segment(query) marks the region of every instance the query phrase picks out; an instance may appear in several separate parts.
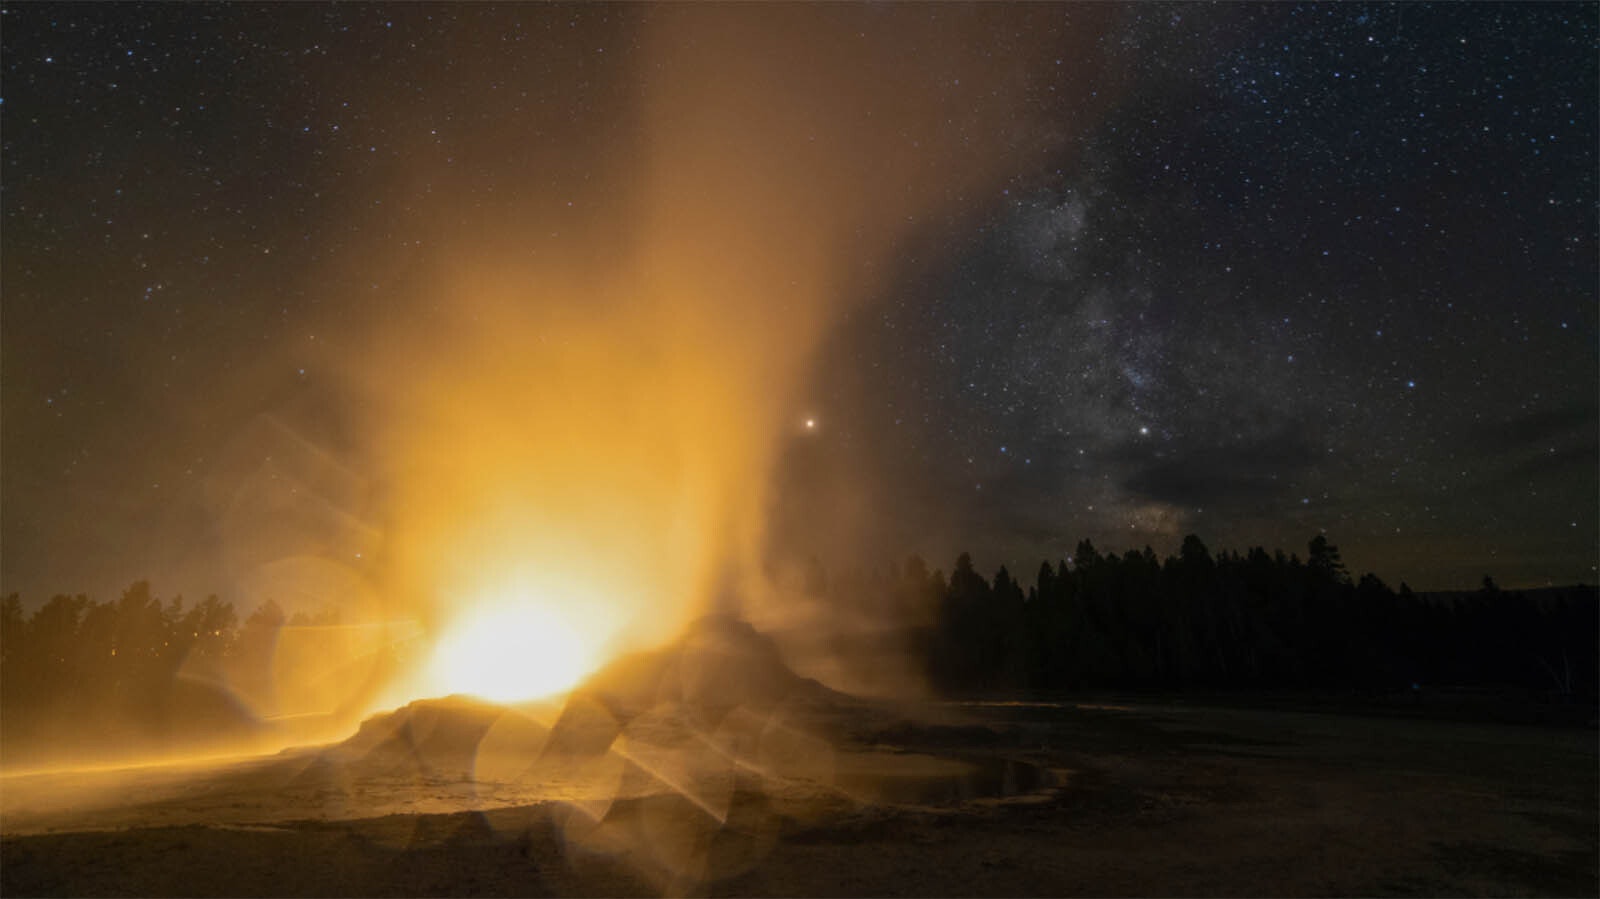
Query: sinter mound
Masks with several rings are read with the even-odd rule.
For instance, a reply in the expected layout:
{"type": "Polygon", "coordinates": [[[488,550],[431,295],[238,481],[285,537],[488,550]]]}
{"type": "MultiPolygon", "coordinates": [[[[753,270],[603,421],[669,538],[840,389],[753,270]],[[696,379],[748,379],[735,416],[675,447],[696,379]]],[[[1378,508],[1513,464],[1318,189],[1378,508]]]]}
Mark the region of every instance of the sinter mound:
{"type": "Polygon", "coordinates": [[[743,620],[717,615],[700,618],[676,641],[663,648],[624,655],[602,668],[571,694],[556,721],[547,729],[517,708],[462,696],[419,700],[393,712],[368,718],[354,735],[331,750],[345,762],[377,770],[420,770],[442,776],[470,775],[487,741],[522,747],[539,758],[591,758],[606,753],[622,735],[654,743],[681,743],[691,734],[716,737],[719,743],[750,743],[778,722],[791,729],[813,730],[823,720],[839,721],[839,713],[860,706],[855,700],[791,671],[772,641],[743,620]],[[518,740],[504,739],[507,730],[515,730],[518,740]]]}

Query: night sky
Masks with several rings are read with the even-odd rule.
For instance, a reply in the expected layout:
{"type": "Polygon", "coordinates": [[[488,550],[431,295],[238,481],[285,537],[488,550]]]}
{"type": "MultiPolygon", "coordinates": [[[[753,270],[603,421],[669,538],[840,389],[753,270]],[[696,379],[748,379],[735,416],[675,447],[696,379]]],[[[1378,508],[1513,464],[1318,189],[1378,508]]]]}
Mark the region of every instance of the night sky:
{"type": "MultiPolygon", "coordinates": [[[[894,165],[864,168],[879,187],[869,234],[843,234],[835,281],[846,296],[827,313],[772,466],[768,553],[840,566],[916,553],[943,567],[969,549],[981,569],[1007,563],[1029,572],[1089,537],[1102,549],[1174,552],[1183,534],[1198,532],[1213,550],[1259,545],[1303,552],[1322,532],[1353,568],[1419,589],[1472,588],[1488,573],[1505,587],[1596,581],[1599,356],[1597,356],[1597,7],[1594,5],[1136,5],[989,7],[970,55],[907,38],[927,21],[971,12],[960,7],[829,7],[830,25],[900,81],[873,86],[870,96],[811,96],[793,115],[826,121],[831,102],[853,115],[892,114],[896,90],[939,112],[890,136],[900,141],[894,165]],[[923,198],[900,213],[881,200],[917,176],[923,198]]],[[[228,531],[262,508],[241,507],[240,470],[275,452],[298,454],[301,474],[361,508],[374,545],[383,543],[383,489],[304,475],[307,456],[359,476],[378,464],[366,437],[371,379],[350,374],[367,334],[450,321],[449,301],[428,294],[455,249],[605,267],[613,233],[630,229],[643,95],[674,76],[639,50],[668,7],[495,5],[5,5],[3,15],[3,587],[37,603],[57,591],[109,599],[134,579],[149,578],[161,594],[229,593],[228,531]]],[[[285,535],[251,545],[252,560],[305,550],[285,535]]],[[[778,178],[792,160],[783,151],[746,160],[778,178]]],[[[827,67],[833,48],[800,46],[791,58],[827,67]]],[[[766,111],[786,122],[794,94],[773,97],[766,111]]]]}

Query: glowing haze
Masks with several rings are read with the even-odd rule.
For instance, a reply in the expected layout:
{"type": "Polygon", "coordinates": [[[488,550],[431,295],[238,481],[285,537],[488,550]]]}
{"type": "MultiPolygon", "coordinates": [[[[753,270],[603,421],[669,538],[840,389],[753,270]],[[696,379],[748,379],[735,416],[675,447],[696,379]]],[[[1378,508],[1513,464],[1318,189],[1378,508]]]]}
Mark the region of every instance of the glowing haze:
{"type": "Polygon", "coordinates": [[[403,595],[441,643],[409,695],[462,691],[506,700],[566,687],[617,649],[662,640],[715,603],[735,611],[768,592],[759,565],[770,468],[780,441],[816,424],[798,390],[817,342],[832,316],[873,289],[873,264],[900,233],[1039,147],[1037,137],[1006,130],[1020,98],[1023,24],[1013,11],[1003,30],[977,10],[952,10],[943,21],[902,21],[905,55],[884,56],[856,34],[868,14],[858,8],[652,9],[637,74],[640,101],[606,189],[611,218],[559,257],[527,253],[551,223],[511,216],[460,235],[436,234],[443,264],[422,274],[414,305],[389,318],[362,368],[388,489],[387,595],[403,595]],[[1005,41],[1010,62],[996,64],[994,41],[1005,41]],[[517,641],[536,662],[517,664],[517,641]]]}
{"type": "Polygon", "coordinates": [[[962,552],[1021,577],[1079,542],[1170,551],[1191,530],[1215,548],[1295,547],[1324,530],[1350,565],[1420,589],[1594,579],[1594,472],[1594,277],[1581,260],[1595,233],[1595,181],[1593,23],[1558,4],[1512,19],[1475,6],[1304,9],[1298,6],[1097,4],[490,4],[10,5],[5,8],[5,193],[0,532],[5,705],[0,753],[28,743],[53,762],[74,733],[90,749],[284,730],[451,691],[507,697],[559,689],[624,649],[662,640],[706,608],[742,611],[804,673],[858,692],[828,661],[885,669],[883,648],[931,617],[930,601],[903,602],[854,574],[915,551],[938,567],[962,552]]]}
{"type": "MultiPolygon", "coordinates": [[[[365,56],[277,54],[265,37],[250,71],[229,95],[261,103],[266,130],[322,143],[277,147],[288,163],[273,176],[318,202],[287,206],[270,225],[299,243],[252,241],[246,263],[264,272],[237,312],[266,322],[231,323],[232,343],[198,329],[184,338],[219,364],[178,381],[182,392],[141,394],[125,417],[171,441],[121,440],[118,450],[181,466],[182,478],[152,477],[137,509],[104,508],[97,494],[68,504],[54,532],[17,528],[20,552],[99,584],[143,578],[201,596],[214,591],[245,615],[269,599],[291,612],[337,611],[337,619],[271,621],[251,631],[251,652],[186,660],[177,675],[252,719],[343,726],[377,708],[453,692],[509,701],[563,690],[619,652],[662,642],[706,610],[739,612],[768,624],[788,608],[771,583],[770,498],[775,461],[788,441],[829,439],[831,411],[807,391],[818,350],[832,325],[891,284],[918,249],[986,214],[1002,188],[1059,150],[1079,111],[1046,89],[1091,56],[1095,31],[1076,20],[1116,14],[1093,7],[737,6],[488,6],[435,16],[425,5],[372,14],[365,56]],[[85,546],[74,521],[96,522],[98,543],[85,546]]],[[[295,7],[269,31],[343,40],[314,7],[295,7]]],[[[181,355],[119,339],[125,369],[166,371],[181,355]]],[[[213,225],[174,220],[165,241],[202,257],[213,225]]],[[[833,522],[844,535],[871,510],[841,508],[833,522]]]]}

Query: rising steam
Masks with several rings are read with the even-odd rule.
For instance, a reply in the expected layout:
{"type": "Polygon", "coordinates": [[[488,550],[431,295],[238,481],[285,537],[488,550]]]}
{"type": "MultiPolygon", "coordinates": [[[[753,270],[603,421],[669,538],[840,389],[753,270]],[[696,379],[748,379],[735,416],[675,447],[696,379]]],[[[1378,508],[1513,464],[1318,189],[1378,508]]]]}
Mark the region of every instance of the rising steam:
{"type": "MultiPolygon", "coordinates": [[[[884,289],[904,243],[953,226],[1056,145],[1060,132],[1038,126],[1029,78],[1044,46],[1071,66],[1088,35],[1068,29],[1062,8],[846,6],[630,7],[622,38],[637,46],[625,70],[582,90],[607,101],[603,124],[516,120],[537,113],[491,102],[450,113],[477,128],[452,177],[425,150],[390,174],[416,201],[366,226],[407,237],[327,280],[371,298],[364,309],[349,296],[299,349],[343,385],[320,401],[283,402],[238,430],[212,469],[209,509],[237,599],[339,609],[340,624],[282,623],[250,653],[228,664],[195,656],[178,673],[273,727],[249,749],[346,735],[370,712],[423,700],[367,723],[344,743],[217,775],[256,785],[280,813],[379,814],[398,795],[406,811],[525,807],[558,797],[572,813],[557,824],[575,859],[617,856],[663,889],[684,889],[752,866],[775,841],[783,798],[857,798],[880,764],[904,771],[906,757],[838,756],[820,724],[839,696],[792,673],[740,615],[766,627],[792,608],[763,568],[773,469],[786,440],[824,438],[828,412],[803,393],[828,327],[884,289]],[[430,698],[458,692],[510,703],[567,689],[600,671],[551,715],[430,698]],[[662,645],[708,611],[725,613],[645,663],[623,652],[662,645]],[[483,791],[436,807],[411,803],[445,781],[483,791]]],[[[41,822],[58,812],[57,779],[42,775],[10,787],[41,822]]],[[[269,359],[247,393],[274,396],[284,360],[269,359]]],[[[121,776],[83,788],[116,804],[121,776]]]]}
{"type": "MultiPolygon", "coordinates": [[[[803,396],[813,358],[831,323],[881,290],[903,242],[932,228],[951,228],[1060,143],[1062,109],[1049,107],[1030,75],[1079,65],[1089,37],[1062,8],[790,6],[631,8],[615,39],[635,47],[625,66],[600,75],[573,54],[552,56],[548,77],[573,88],[572,102],[552,115],[487,96],[479,108],[446,110],[465,147],[447,159],[424,144],[384,175],[383,196],[413,196],[399,208],[363,213],[367,228],[407,239],[374,243],[360,263],[326,273],[339,309],[299,348],[344,385],[322,408],[279,409],[242,430],[215,470],[212,508],[236,597],[245,608],[265,598],[344,610],[340,641],[306,628],[283,628],[270,684],[244,698],[259,715],[350,717],[421,696],[473,689],[451,678],[435,644],[452,633],[498,634],[513,645],[451,645],[455,657],[570,658],[567,671],[505,669],[530,684],[568,684],[619,651],[660,643],[701,613],[779,607],[761,566],[773,465],[784,441],[816,431],[814,398],[803,396]],[[583,652],[515,651],[516,634],[542,619],[583,652]],[[337,421],[314,435],[298,421],[337,421]]],[[[500,84],[464,49],[455,76],[500,84]]],[[[251,388],[269,396],[284,367],[276,360],[251,388]]]]}
{"type": "Polygon", "coordinates": [[[579,605],[592,639],[660,640],[719,598],[762,595],[758,565],[773,455],[806,411],[799,390],[819,339],[839,311],[872,295],[874,267],[896,238],[1034,151],[1019,120],[1026,25],[960,9],[912,23],[904,15],[885,22],[860,9],[765,8],[739,10],[658,9],[643,35],[635,141],[617,218],[587,245],[545,262],[458,246],[425,300],[451,310],[447,329],[419,332],[411,317],[399,317],[373,372],[390,407],[378,423],[396,480],[392,522],[400,578],[446,608],[496,588],[484,580],[524,578],[535,601],[579,605]],[[899,53],[885,54],[863,31],[897,29],[899,53]]]}

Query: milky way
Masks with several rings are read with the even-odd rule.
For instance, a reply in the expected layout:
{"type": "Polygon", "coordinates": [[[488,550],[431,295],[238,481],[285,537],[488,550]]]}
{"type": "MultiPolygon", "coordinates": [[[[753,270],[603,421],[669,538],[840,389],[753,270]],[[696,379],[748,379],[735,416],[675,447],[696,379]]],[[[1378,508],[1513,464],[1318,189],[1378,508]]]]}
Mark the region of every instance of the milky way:
{"type": "MultiPolygon", "coordinates": [[[[1307,536],[1327,532],[1362,566],[1425,586],[1473,585],[1486,572],[1519,584],[1593,580],[1596,551],[1595,80],[1592,7],[1342,7],[1136,7],[1102,43],[1117,103],[1061,151],[1059,167],[1017,174],[977,223],[932,236],[876,310],[842,332],[820,391],[855,398],[833,468],[874,467],[887,515],[873,522],[882,545],[967,546],[994,564],[1066,557],[1083,536],[1117,548],[1153,543],[1164,552],[1191,530],[1220,545],[1302,548],[1307,536]]],[[[821,478],[829,463],[807,458],[795,476],[821,478]]],[[[796,519],[827,517],[797,501],[796,519]]]]}
{"type": "MultiPolygon", "coordinates": [[[[775,477],[769,554],[854,565],[920,552],[938,565],[965,548],[985,567],[1067,557],[1078,540],[1170,552],[1188,531],[1220,549],[1262,544],[1296,550],[1324,531],[1354,567],[1419,588],[1473,586],[1485,573],[1510,586],[1595,580],[1597,528],[1597,24],[1593,5],[1134,6],[994,8],[984,56],[958,61],[908,41],[903,25],[969,10],[851,7],[858,40],[921,97],[943,97],[942,127],[904,135],[893,159],[879,159],[875,198],[957,156],[925,158],[937,145],[983,147],[984,163],[951,169],[939,200],[859,238],[836,274],[848,296],[813,361],[805,401],[775,416],[793,421],[775,477]],[[978,75],[1015,69],[1003,96],[971,88],[978,75]]],[[[289,440],[275,421],[362,477],[361,390],[348,365],[361,337],[428,303],[424,274],[439,267],[441,223],[456,223],[450,245],[604,267],[608,234],[646,185],[626,174],[642,143],[635,103],[657,85],[639,53],[649,7],[459,6],[62,6],[4,6],[3,191],[3,588],[35,601],[60,590],[104,597],[145,576],[163,592],[225,592],[215,489],[242,453],[289,440]],[[499,224],[537,224],[539,240],[512,244],[499,224]]],[[[382,501],[336,485],[353,508],[382,501]]]]}

